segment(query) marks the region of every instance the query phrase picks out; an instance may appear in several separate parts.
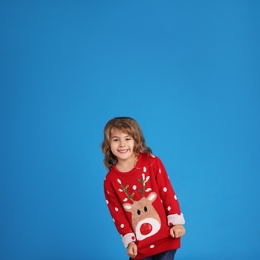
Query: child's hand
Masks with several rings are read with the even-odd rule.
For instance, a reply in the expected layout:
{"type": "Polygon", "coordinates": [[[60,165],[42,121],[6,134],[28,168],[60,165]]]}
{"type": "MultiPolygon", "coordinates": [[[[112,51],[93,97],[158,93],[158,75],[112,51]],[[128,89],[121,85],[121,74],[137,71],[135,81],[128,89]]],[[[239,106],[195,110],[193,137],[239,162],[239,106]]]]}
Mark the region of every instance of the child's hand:
{"type": "Polygon", "coordinates": [[[181,225],[176,225],[172,227],[171,227],[170,231],[170,235],[174,238],[178,238],[182,237],[185,233],[186,232],[184,227],[181,225]]]}
{"type": "Polygon", "coordinates": [[[132,258],[134,258],[137,254],[137,244],[136,246],[135,242],[131,242],[131,244],[130,242],[127,248],[127,255],[132,258]]]}

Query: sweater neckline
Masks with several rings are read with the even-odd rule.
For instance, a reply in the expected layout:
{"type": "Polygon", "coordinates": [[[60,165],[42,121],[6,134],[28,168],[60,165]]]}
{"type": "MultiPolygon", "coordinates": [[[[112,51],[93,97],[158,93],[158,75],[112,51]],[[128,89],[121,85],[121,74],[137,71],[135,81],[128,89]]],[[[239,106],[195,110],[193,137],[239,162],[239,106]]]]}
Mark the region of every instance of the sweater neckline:
{"type": "Polygon", "coordinates": [[[126,176],[124,175],[127,175],[133,173],[136,169],[140,168],[141,161],[142,161],[141,159],[143,155],[143,153],[139,153],[138,156],[138,157],[137,161],[135,165],[130,171],[124,172],[119,171],[116,167],[116,165],[113,165],[112,170],[118,174],[126,176]]]}

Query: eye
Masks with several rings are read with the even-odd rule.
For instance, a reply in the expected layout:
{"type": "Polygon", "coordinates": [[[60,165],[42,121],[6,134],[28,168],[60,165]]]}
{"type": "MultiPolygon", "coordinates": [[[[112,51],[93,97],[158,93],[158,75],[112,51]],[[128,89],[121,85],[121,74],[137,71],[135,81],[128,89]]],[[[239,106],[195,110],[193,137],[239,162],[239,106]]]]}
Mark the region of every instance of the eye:
{"type": "Polygon", "coordinates": [[[145,205],[144,210],[146,213],[147,211],[147,207],[145,205]]]}
{"type": "Polygon", "coordinates": [[[113,142],[117,142],[118,140],[118,138],[116,138],[112,139],[113,142]]]}
{"type": "Polygon", "coordinates": [[[141,211],[139,210],[137,210],[137,214],[140,215],[141,213],[141,211]]]}

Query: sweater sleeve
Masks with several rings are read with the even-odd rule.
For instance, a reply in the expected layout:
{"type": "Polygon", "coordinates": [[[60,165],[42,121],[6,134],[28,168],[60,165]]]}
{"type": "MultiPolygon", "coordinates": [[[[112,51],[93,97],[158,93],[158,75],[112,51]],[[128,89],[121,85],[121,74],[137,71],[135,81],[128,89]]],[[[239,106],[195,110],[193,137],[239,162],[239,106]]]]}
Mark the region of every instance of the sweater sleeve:
{"type": "Polygon", "coordinates": [[[157,157],[156,170],[156,176],[159,189],[160,196],[163,202],[164,207],[167,214],[167,218],[168,224],[169,226],[181,224],[185,224],[184,216],[181,212],[178,200],[167,173],[165,168],[161,160],[157,157]]]}
{"type": "Polygon", "coordinates": [[[134,233],[129,222],[124,209],[116,193],[110,180],[105,179],[104,182],[104,192],[106,200],[106,201],[109,211],[114,223],[117,230],[121,236],[122,237],[122,241],[125,247],[127,248],[128,244],[133,241],[137,241],[134,233]]]}

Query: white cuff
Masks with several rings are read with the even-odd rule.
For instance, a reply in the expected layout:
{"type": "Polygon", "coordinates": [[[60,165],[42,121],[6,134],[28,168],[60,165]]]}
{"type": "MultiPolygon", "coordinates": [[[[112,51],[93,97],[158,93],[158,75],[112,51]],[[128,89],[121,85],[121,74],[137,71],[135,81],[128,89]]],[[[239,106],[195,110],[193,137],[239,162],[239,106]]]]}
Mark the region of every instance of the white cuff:
{"type": "Polygon", "coordinates": [[[176,214],[172,214],[167,216],[168,224],[170,226],[177,225],[181,224],[181,225],[185,224],[185,220],[182,213],[180,215],[176,214]]]}
{"type": "Polygon", "coordinates": [[[125,248],[127,248],[129,243],[135,241],[136,241],[135,234],[133,233],[130,233],[126,234],[124,237],[123,235],[122,241],[123,243],[125,248]]]}

